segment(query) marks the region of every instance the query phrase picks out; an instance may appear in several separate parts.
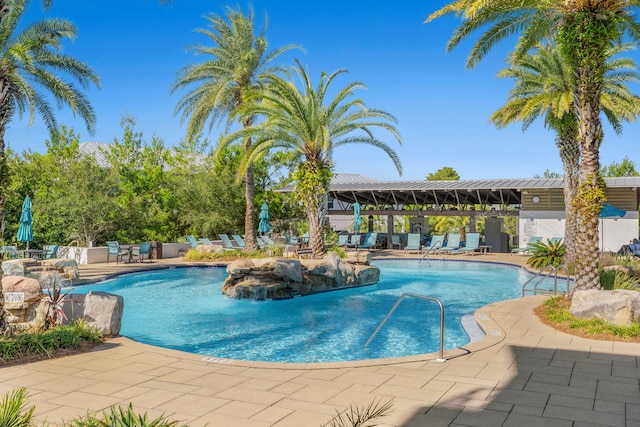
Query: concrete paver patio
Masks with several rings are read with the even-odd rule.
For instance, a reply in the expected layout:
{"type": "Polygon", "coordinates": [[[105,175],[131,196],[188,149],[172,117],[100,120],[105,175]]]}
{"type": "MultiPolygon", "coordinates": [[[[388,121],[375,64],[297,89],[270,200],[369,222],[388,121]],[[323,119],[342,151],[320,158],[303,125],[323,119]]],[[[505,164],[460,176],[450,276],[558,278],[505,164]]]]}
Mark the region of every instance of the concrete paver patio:
{"type": "MultiPolygon", "coordinates": [[[[640,344],[585,339],[559,332],[541,323],[532,310],[544,300],[545,296],[533,296],[495,303],[478,310],[475,318],[488,335],[481,341],[446,353],[447,362],[437,363],[435,354],[386,360],[309,365],[243,362],[212,358],[149,346],[121,337],[110,340],[91,352],[57,359],[0,368],[0,394],[21,387],[28,387],[30,404],[36,405],[36,420],[53,424],[115,405],[132,405],[136,411],[154,416],[162,414],[195,426],[279,427],[319,426],[329,421],[336,413],[349,407],[366,405],[374,400],[393,400],[392,413],[378,421],[383,426],[640,426],[640,344]]],[[[82,266],[81,277],[94,277],[139,266],[82,266]]],[[[473,258],[479,260],[521,263],[525,257],[492,254],[473,258]]],[[[386,255],[403,256],[398,250],[386,255]]],[[[156,268],[169,262],[151,264],[156,268]]]]}

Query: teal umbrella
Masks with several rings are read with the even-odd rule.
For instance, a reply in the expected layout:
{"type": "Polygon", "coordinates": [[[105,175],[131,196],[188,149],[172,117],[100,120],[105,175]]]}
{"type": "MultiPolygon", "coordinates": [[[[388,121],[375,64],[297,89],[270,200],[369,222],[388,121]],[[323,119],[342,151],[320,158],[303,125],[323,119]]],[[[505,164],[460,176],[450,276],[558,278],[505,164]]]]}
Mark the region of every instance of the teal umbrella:
{"type": "Polygon", "coordinates": [[[354,232],[357,233],[360,231],[360,227],[362,223],[362,218],[360,212],[361,212],[359,202],[358,204],[357,202],[353,204],[354,216],[354,232]]]}
{"type": "Polygon", "coordinates": [[[270,231],[269,218],[268,206],[266,202],[267,201],[263,202],[259,216],[259,220],[258,231],[260,233],[266,233],[270,231]]]}
{"type": "Polygon", "coordinates": [[[29,246],[29,242],[33,240],[32,225],[32,220],[33,222],[31,207],[32,209],[32,204],[29,196],[26,196],[23,203],[22,207],[22,211],[20,219],[20,224],[17,235],[17,240],[20,242],[26,242],[26,249],[28,250],[29,246]]]}

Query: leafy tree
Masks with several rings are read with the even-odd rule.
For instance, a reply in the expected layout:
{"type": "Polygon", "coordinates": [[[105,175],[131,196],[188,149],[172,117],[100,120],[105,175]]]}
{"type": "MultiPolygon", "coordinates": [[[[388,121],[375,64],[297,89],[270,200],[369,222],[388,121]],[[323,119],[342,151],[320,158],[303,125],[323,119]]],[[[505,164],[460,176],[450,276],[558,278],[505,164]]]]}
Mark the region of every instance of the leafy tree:
{"type": "Polygon", "coordinates": [[[425,179],[429,181],[446,180],[459,180],[460,178],[459,174],[451,167],[445,166],[433,173],[429,173],[425,179]]]}
{"type": "MultiPolygon", "coordinates": [[[[244,129],[254,125],[255,116],[240,108],[248,101],[248,92],[262,86],[267,79],[281,69],[270,65],[277,56],[295,47],[290,45],[267,53],[266,28],[266,20],[262,33],[258,36],[254,35],[254,18],[252,9],[246,16],[241,9],[235,10],[229,7],[225,16],[212,14],[207,17],[209,28],[196,30],[212,39],[213,46],[197,46],[193,48],[194,52],[212,58],[202,63],[192,64],[184,67],[179,71],[172,90],[189,89],[188,93],[181,99],[176,108],[176,112],[180,112],[183,120],[188,120],[187,139],[199,135],[208,121],[210,130],[221,118],[226,117],[228,125],[236,118],[244,129]]],[[[254,171],[251,163],[244,170],[246,208],[245,217],[245,250],[254,251],[258,249],[255,233],[255,204],[254,171]]],[[[252,146],[252,138],[248,137],[241,142],[246,153],[252,146]]]]}
{"type": "Polygon", "coordinates": [[[294,189],[295,197],[301,202],[309,224],[309,242],[315,258],[324,255],[323,229],[326,212],[325,201],[332,175],[332,156],[334,148],[348,144],[367,144],[381,149],[387,153],[401,174],[401,163],[395,151],[373,134],[372,128],[387,129],[400,143],[401,139],[395,125],[395,118],[384,111],[368,108],[361,99],[351,99],[355,90],[364,87],[360,82],[353,82],[338,90],[334,99],[326,99],[327,92],[336,93],[328,88],[336,77],[346,71],[340,70],[328,75],[323,72],[319,83],[314,87],[302,64],[296,60],[298,66],[295,70],[301,83],[301,89],[291,82],[276,76],[268,76],[265,90],[252,92],[252,99],[262,99],[262,103],[247,104],[247,114],[264,116],[266,121],[255,127],[241,130],[222,140],[219,147],[225,147],[237,140],[251,137],[255,139],[252,149],[243,160],[241,167],[244,169],[255,160],[263,157],[273,149],[282,149],[297,152],[301,156],[294,174],[295,184],[294,189]]]}
{"type": "Polygon", "coordinates": [[[640,39],[640,27],[635,20],[635,10],[640,4],[637,0],[602,1],[590,0],[565,1],[561,0],[540,1],[536,0],[456,0],[430,15],[427,21],[452,13],[463,19],[448,43],[447,48],[451,49],[476,30],[483,29],[484,33],[473,46],[466,65],[472,67],[487,54],[496,43],[515,34],[520,34],[514,55],[516,61],[547,37],[555,40],[575,77],[573,95],[575,115],[577,119],[577,140],[580,146],[582,158],[579,179],[579,190],[576,196],[577,226],[581,230],[576,239],[576,289],[599,288],[598,271],[598,216],[605,198],[604,184],[599,173],[599,149],[603,139],[602,125],[600,119],[603,77],[606,72],[607,53],[612,44],[627,35],[632,40],[640,39]]]}
{"type": "Polygon", "coordinates": [[[534,175],[534,178],[542,178],[547,179],[558,178],[562,178],[563,176],[561,173],[553,171],[546,169],[543,173],[542,175],[537,175],[539,174],[534,175]]]}
{"type": "MultiPolygon", "coordinates": [[[[5,145],[5,132],[17,112],[19,116],[28,111],[31,123],[37,111],[50,131],[55,132],[57,125],[53,109],[46,96],[47,93],[51,94],[58,105],[67,105],[84,119],[89,130],[93,131],[95,116],[92,108],[85,96],[75,85],[59,76],[66,73],[78,82],[83,88],[92,83],[99,86],[99,78],[89,67],[77,60],[61,53],[64,39],[73,39],[76,35],[76,29],[70,22],[57,19],[45,19],[23,27],[21,21],[29,0],[13,0],[0,2],[0,68],[2,72],[0,76],[0,241],[3,241],[4,209],[8,185],[5,145]]],[[[0,333],[5,329],[4,316],[0,316],[0,333]]],[[[0,314],[5,311],[0,297],[0,314]]],[[[43,5],[47,6],[49,2],[45,1],[43,5]]]]}
{"type": "MultiPolygon", "coordinates": [[[[574,76],[568,64],[554,44],[539,45],[533,53],[527,54],[499,73],[498,77],[514,79],[515,84],[509,95],[508,102],[491,116],[491,120],[500,128],[517,121],[523,122],[523,132],[539,117],[543,117],[546,127],[556,132],[556,144],[559,149],[564,171],[563,177],[564,199],[566,214],[564,241],[566,245],[566,261],[571,264],[575,257],[577,229],[577,217],[574,205],[574,197],[578,190],[578,180],[580,157],[580,148],[577,138],[577,119],[573,102],[574,76]]],[[[604,76],[601,103],[602,110],[616,132],[621,133],[623,120],[633,121],[640,112],[640,99],[631,94],[626,84],[638,81],[635,64],[632,60],[616,57],[622,52],[629,49],[629,45],[619,45],[611,48],[608,53],[607,69],[604,76]]],[[[547,170],[544,177],[551,177],[547,170]]]]}
{"type": "Polygon", "coordinates": [[[640,174],[636,169],[635,161],[630,160],[626,155],[620,163],[613,162],[607,166],[602,166],[601,174],[606,177],[616,177],[639,176],[640,174]]]}

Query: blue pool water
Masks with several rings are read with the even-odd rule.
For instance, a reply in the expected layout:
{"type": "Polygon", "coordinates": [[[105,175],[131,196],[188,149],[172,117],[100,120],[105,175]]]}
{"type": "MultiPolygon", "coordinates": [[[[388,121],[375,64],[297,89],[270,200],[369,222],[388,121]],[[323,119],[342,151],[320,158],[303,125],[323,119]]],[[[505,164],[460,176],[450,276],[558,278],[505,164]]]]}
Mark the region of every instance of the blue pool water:
{"type": "Polygon", "coordinates": [[[282,362],[331,362],[403,356],[435,352],[439,344],[439,309],[433,302],[406,298],[370,345],[366,349],[363,345],[401,294],[409,292],[439,298],[445,306],[445,349],[463,346],[470,341],[460,322],[462,316],[490,303],[520,296],[523,283],[531,276],[520,268],[487,263],[430,261],[421,265],[415,260],[374,261],[381,270],[381,281],[376,285],[330,292],[281,301],[255,301],[230,299],[221,295],[222,284],[227,275],[224,268],[179,268],[131,274],[96,284],[77,288],[73,292],[103,291],[122,295],[126,301],[121,334],[140,342],[214,357],[244,360],[282,362]]]}

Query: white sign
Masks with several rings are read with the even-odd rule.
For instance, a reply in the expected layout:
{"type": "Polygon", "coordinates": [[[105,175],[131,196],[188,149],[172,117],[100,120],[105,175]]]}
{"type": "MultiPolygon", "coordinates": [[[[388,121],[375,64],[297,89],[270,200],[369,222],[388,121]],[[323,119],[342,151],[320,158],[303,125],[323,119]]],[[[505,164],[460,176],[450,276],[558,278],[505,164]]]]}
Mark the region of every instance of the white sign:
{"type": "Polygon", "coordinates": [[[4,301],[5,303],[10,302],[24,302],[24,292],[8,292],[4,294],[4,301]]]}

